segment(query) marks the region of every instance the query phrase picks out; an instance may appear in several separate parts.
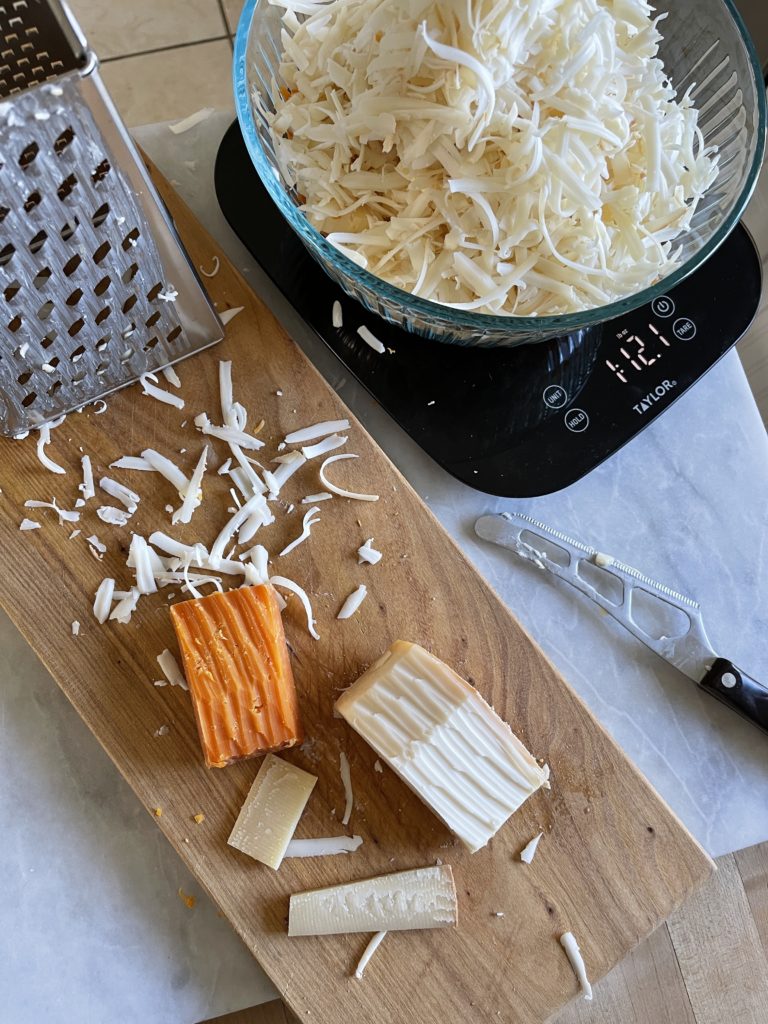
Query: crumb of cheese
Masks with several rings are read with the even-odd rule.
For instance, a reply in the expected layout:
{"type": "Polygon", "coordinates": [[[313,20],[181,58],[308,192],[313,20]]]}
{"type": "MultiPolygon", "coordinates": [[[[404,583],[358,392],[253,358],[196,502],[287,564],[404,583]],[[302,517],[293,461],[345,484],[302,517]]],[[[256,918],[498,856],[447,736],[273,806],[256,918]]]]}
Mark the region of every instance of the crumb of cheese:
{"type": "Polygon", "coordinates": [[[157,818],[161,817],[163,812],[161,807],[156,807],[154,808],[153,809],[153,813],[157,818]]]}
{"type": "Polygon", "coordinates": [[[196,899],[194,895],[186,894],[182,888],[179,888],[178,893],[179,897],[185,904],[189,909],[193,909],[196,904],[196,899]]]}
{"type": "Polygon", "coordinates": [[[205,819],[205,815],[201,812],[199,812],[193,816],[193,819],[197,825],[201,824],[205,819]]]}

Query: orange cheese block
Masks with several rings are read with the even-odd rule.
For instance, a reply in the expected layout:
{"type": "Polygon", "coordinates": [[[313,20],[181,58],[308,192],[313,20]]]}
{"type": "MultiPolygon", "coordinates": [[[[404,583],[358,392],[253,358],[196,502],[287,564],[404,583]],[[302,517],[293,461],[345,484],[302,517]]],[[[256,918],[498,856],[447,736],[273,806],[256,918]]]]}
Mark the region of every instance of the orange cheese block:
{"type": "Polygon", "coordinates": [[[169,609],[180,647],[206,764],[210,767],[222,767],[235,761],[285,749],[300,743],[303,738],[292,671],[276,594],[270,584],[236,589],[173,605],[169,609]]]}

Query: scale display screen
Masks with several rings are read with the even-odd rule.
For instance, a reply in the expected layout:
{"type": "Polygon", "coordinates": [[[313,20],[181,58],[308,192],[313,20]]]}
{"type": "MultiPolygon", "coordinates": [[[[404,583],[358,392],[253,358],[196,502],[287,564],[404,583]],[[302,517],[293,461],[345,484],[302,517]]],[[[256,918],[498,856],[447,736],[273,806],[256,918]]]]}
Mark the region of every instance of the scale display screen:
{"type": "Polygon", "coordinates": [[[253,168],[236,122],[222,140],[214,176],[221,209],[236,233],[295,309],[399,424],[450,474],[481,491],[508,497],[532,497],[556,491],[571,484],[619,450],[707,372],[744,333],[757,311],[761,290],[761,264],[748,232],[740,225],[696,272],[652,303],[612,321],[545,342],[509,348],[481,349],[442,344],[415,336],[374,316],[343,293],[308,253],[277,210],[253,168]],[[386,354],[375,353],[356,333],[363,323],[387,346],[386,354]],[[331,304],[338,299],[344,309],[344,328],[331,328],[331,304]]]}

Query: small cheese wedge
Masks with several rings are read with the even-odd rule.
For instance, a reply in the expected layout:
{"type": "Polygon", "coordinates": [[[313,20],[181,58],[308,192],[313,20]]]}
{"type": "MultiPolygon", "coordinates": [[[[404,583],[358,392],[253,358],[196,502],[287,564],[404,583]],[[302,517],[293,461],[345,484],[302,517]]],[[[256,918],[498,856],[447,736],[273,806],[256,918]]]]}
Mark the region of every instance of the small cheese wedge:
{"type": "Polygon", "coordinates": [[[292,895],[290,899],[288,932],[290,936],[300,936],[395,930],[429,929],[456,925],[458,918],[457,900],[452,872],[449,864],[394,873],[365,880],[292,895]]]}
{"type": "Polygon", "coordinates": [[[292,747],[303,740],[293,676],[277,596],[271,585],[244,587],[173,605],[170,610],[180,647],[206,764],[210,767],[222,767],[235,761],[292,747]]]}
{"type": "Polygon", "coordinates": [[[242,807],[228,840],[229,844],[275,870],[279,868],[307,802],[317,780],[315,776],[269,753],[265,758],[242,807]]]}
{"type": "Polygon", "coordinates": [[[508,726],[474,688],[441,661],[416,644],[398,641],[336,701],[336,711],[353,727],[473,853],[482,848],[530,795],[548,782],[549,768],[540,766],[508,726]]]}

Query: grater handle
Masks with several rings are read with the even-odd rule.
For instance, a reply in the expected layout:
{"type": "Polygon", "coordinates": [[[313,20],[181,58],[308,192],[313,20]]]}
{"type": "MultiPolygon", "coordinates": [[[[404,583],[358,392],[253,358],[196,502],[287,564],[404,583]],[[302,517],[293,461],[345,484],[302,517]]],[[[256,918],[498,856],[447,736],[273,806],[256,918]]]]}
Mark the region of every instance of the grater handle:
{"type": "Polygon", "coordinates": [[[764,731],[768,733],[768,688],[753,679],[725,658],[718,658],[701,680],[699,684],[703,689],[764,731]]]}

